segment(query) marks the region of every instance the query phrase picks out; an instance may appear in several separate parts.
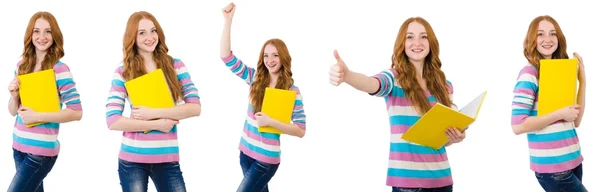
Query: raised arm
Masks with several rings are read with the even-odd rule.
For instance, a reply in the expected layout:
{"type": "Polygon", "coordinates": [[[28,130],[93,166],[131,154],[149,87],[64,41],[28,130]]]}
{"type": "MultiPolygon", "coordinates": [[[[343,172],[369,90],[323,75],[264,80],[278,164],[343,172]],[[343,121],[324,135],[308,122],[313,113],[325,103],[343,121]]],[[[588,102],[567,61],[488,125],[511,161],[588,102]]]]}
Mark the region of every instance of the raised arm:
{"type": "Polygon", "coordinates": [[[122,70],[122,66],[114,72],[108,99],[107,98],[106,111],[106,122],[109,129],[113,130],[117,130],[127,132],[139,132],[149,130],[157,130],[166,129],[167,125],[170,121],[163,119],[149,121],[139,120],[129,118],[122,116],[124,110],[125,102],[127,96],[127,92],[125,88],[123,78],[121,74],[122,70]]]}
{"type": "Polygon", "coordinates": [[[366,75],[349,70],[345,63],[339,56],[337,51],[338,50],[334,51],[334,55],[337,61],[337,63],[332,66],[329,73],[330,77],[330,83],[335,86],[337,86],[344,82],[345,82],[356,89],[370,94],[375,95],[379,91],[381,87],[386,86],[390,86],[383,84],[386,82],[381,82],[381,79],[376,76],[374,77],[370,77],[366,75]]]}
{"type": "Polygon", "coordinates": [[[57,85],[61,101],[66,107],[58,112],[39,112],[39,122],[47,122],[64,123],[74,121],[79,121],[82,117],[82,105],[80,100],[80,96],[76,88],[76,84],[71,73],[69,68],[66,64],[62,63],[57,63],[54,67],[57,85]]]}
{"type": "Polygon", "coordinates": [[[224,8],[222,10],[225,20],[221,40],[220,56],[222,60],[229,69],[232,72],[246,82],[248,85],[252,83],[254,79],[255,69],[246,65],[240,60],[235,56],[231,50],[230,35],[232,19],[235,11],[235,4],[231,3],[224,8]]]}

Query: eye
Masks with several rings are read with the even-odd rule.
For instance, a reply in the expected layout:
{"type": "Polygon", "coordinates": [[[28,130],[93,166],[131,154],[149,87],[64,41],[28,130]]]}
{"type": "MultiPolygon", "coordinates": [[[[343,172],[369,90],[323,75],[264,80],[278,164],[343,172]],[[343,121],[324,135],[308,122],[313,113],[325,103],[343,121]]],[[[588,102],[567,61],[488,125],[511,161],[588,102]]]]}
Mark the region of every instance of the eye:
{"type": "Polygon", "coordinates": [[[427,36],[425,35],[420,38],[424,39],[427,39],[427,36]]]}
{"type": "Polygon", "coordinates": [[[412,39],[414,37],[410,36],[407,36],[407,39],[412,39]]]}
{"type": "Polygon", "coordinates": [[[551,33],[552,36],[556,36],[558,34],[556,33],[551,33]]]}
{"type": "Polygon", "coordinates": [[[158,31],[155,29],[152,30],[153,34],[154,33],[158,31]]]}
{"type": "Polygon", "coordinates": [[[276,54],[273,56],[277,57],[280,55],[276,54]]]}
{"type": "Polygon", "coordinates": [[[144,32],[140,32],[139,35],[144,35],[144,32]]]}
{"type": "Polygon", "coordinates": [[[537,36],[543,36],[543,34],[542,33],[538,33],[537,36]]]}

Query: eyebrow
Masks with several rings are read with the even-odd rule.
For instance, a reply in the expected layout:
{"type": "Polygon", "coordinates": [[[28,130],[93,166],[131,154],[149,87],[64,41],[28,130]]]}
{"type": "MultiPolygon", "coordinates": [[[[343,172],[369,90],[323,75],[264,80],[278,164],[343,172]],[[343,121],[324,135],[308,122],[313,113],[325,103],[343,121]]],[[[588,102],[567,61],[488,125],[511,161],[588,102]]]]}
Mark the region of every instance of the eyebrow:
{"type": "MultiPolygon", "coordinates": [[[[538,30],[538,32],[544,32],[544,30],[538,30]]],[[[556,32],[556,30],[550,30],[550,32],[556,32]]]]}
{"type": "MultiPolygon", "coordinates": [[[[422,32],[419,34],[428,34],[426,32],[422,32]]],[[[415,33],[409,32],[406,33],[409,34],[413,34],[415,33]]]]}
{"type": "MultiPolygon", "coordinates": [[[[146,29],[140,29],[137,31],[146,31],[146,29]]],[[[156,27],[152,27],[154,28],[151,28],[151,30],[156,29],[156,27]]]]}

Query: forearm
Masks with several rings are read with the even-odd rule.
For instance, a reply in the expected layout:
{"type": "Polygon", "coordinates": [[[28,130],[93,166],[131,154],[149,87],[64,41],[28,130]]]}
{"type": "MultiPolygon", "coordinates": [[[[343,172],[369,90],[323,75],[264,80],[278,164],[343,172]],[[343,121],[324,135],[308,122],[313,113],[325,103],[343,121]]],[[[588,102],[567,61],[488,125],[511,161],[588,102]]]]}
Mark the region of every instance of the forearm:
{"type": "Polygon", "coordinates": [[[561,120],[560,116],[555,113],[551,113],[546,115],[540,116],[533,116],[526,118],[526,120],[522,123],[517,125],[513,125],[512,128],[515,135],[519,135],[525,133],[536,131],[546,127],[551,124],[557,121],[561,120]]]}
{"type": "Polygon", "coordinates": [[[579,87],[577,100],[577,104],[580,106],[579,113],[579,114],[574,123],[575,125],[575,127],[579,127],[580,123],[581,123],[585,108],[585,102],[586,86],[585,82],[580,82],[579,87]]]}
{"type": "Polygon", "coordinates": [[[348,73],[346,77],[345,82],[356,89],[367,93],[373,93],[377,92],[380,86],[380,84],[378,80],[372,77],[370,77],[366,75],[348,70],[348,73]]]}
{"type": "Polygon", "coordinates": [[[224,58],[230,55],[231,51],[230,37],[231,25],[232,20],[225,20],[225,21],[222,33],[220,49],[220,55],[223,59],[224,58]]]}
{"type": "Polygon", "coordinates": [[[139,132],[144,131],[151,130],[154,125],[154,121],[148,121],[133,119],[125,117],[120,117],[120,118],[111,125],[110,125],[109,129],[127,132],[139,132]]]}
{"type": "Polygon", "coordinates": [[[39,117],[38,122],[48,122],[61,123],[65,123],[73,121],[77,121],[81,120],[82,116],[82,111],[70,109],[71,108],[66,108],[57,112],[39,112],[39,117]]]}
{"type": "Polygon", "coordinates": [[[201,112],[201,106],[200,104],[192,103],[187,103],[185,104],[176,106],[172,108],[159,109],[159,111],[157,111],[157,116],[154,118],[159,119],[167,119],[180,120],[192,117],[199,116],[201,112]]]}
{"type": "Polygon", "coordinates": [[[276,128],[282,132],[282,133],[294,136],[301,138],[305,135],[305,130],[299,127],[298,125],[294,124],[283,123],[275,120],[272,126],[276,128]]]}
{"type": "Polygon", "coordinates": [[[17,113],[20,103],[20,98],[12,98],[9,102],[8,106],[8,110],[9,112],[13,117],[17,115],[17,113]]]}

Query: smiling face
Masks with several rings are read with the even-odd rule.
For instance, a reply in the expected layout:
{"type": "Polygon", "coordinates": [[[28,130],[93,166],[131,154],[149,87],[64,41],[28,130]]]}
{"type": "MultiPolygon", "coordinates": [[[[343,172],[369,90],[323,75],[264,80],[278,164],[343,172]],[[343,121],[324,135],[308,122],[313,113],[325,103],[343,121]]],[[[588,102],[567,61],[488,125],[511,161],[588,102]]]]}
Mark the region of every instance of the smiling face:
{"type": "Polygon", "coordinates": [[[279,55],[277,48],[273,45],[271,44],[267,44],[264,49],[263,57],[264,63],[268,70],[270,74],[276,74],[280,71],[281,65],[279,55]]]}
{"type": "Polygon", "coordinates": [[[45,52],[52,46],[53,42],[52,33],[50,25],[48,21],[44,19],[41,18],[36,20],[33,31],[32,38],[32,44],[36,47],[36,51],[45,52]]]}
{"type": "Polygon", "coordinates": [[[550,22],[546,20],[543,20],[539,23],[537,36],[536,47],[537,51],[546,59],[550,59],[552,58],[552,54],[556,51],[559,45],[559,43],[556,30],[554,25],[550,22]]]}
{"type": "Polygon", "coordinates": [[[405,45],[405,52],[411,62],[423,62],[425,58],[429,53],[430,50],[427,32],[424,26],[417,22],[412,22],[407,26],[407,31],[405,45]]]}
{"type": "Polygon", "coordinates": [[[146,19],[142,19],[139,23],[136,41],[136,45],[138,49],[138,52],[150,52],[150,53],[154,51],[158,43],[158,35],[157,30],[154,24],[151,20],[146,19]]]}

